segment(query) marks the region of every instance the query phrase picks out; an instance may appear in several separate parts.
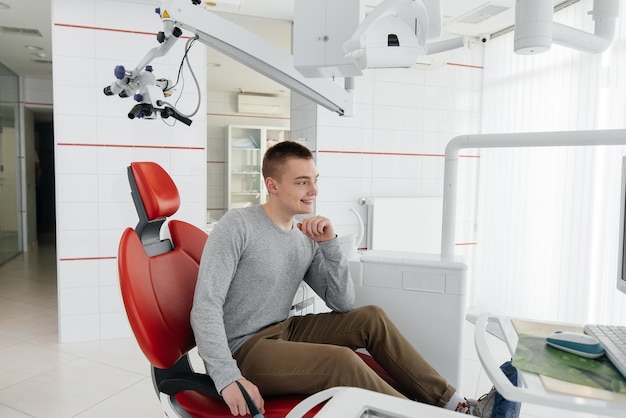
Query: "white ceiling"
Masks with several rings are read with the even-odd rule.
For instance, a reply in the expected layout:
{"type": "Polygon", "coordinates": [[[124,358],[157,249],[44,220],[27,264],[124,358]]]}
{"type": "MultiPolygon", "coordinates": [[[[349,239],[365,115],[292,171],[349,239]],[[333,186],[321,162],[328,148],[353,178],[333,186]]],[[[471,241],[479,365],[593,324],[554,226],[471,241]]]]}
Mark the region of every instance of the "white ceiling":
{"type": "MultiPolygon", "coordinates": [[[[26,29],[25,33],[37,29],[42,36],[34,36],[30,34],[0,32],[0,61],[20,76],[35,78],[52,79],[51,25],[50,0],[0,0],[10,8],[0,10],[0,26],[26,29]],[[32,51],[26,48],[26,44],[40,47],[42,51],[32,51]]],[[[444,34],[475,36],[486,33],[493,33],[513,25],[515,0],[441,0],[444,34]],[[502,6],[508,9],[477,24],[459,23],[458,19],[485,6],[502,6]]],[[[289,49],[294,0],[217,0],[216,11],[227,12],[226,16],[251,29],[256,30],[263,36],[289,49]]],[[[219,63],[220,67],[209,67],[208,71],[210,88],[233,91],[240,89],[280,94],[281,87],[214,51],[209,49],[209,63],[219,63]]],[[[157,0],[118,0],[124,2],[144,3],[151,9],[161,2],[157,0]]],[[[376,6],[382,0],[362,0],[367,11],[376,6]]],[[[142,57],[145,51],[138,51],[137,62],[142,57]]],[[[555,4],[563,3],[563,0],[554,0],[555,4]]],[[[155,32],[161,29],[155,26],[155,32]]]]}

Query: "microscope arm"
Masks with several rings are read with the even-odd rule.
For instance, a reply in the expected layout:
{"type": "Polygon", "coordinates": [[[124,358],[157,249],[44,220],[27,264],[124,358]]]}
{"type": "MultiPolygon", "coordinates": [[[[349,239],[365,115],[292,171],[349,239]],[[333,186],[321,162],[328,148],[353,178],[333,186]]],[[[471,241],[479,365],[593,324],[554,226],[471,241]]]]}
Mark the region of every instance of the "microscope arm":
{"type": "Polygon", "coordinates": [[[273,80],[299,94],[340,115],[353,116],[353,94],[329,79],[307,79],[295,69],[292,55],[253,33],[206,9],[194,7],[188,0],[165,0],[162,5],[178,26],[195,34],[202,43],[226,55],[273,80]]]}
{"type": "MultiPolygon", "coordinates": [[[[164,92],[169,84],[166,80],[157,80],[152,73],[151,63],[153,59],[167,54],[180,36],[183,29],[193,33],[200,42],[223,53],[228,56],[324,107],[341,115],[353,116],[353,93],[330,80],[322,79],[307,79],[294,68],[292,55],[255,34],[200,6],[198,0],[163,0],[160,8],[156,10],[163,22],[164,29],[157,37],[161,45],[150,50],[132,71],[126,71],[123,66],[116,66],[115,71],[116,81],[103,89],[106,95],[133,96],[138,103],[128,114],[129,118],[154,118],[156,113],[160,113],[162,117],[172,116],[188,124],[192,122],[172,108],[164,105],[164,92]]],[[[346,85],[351,84],[352,79],[346,79],[346,85]]]]}

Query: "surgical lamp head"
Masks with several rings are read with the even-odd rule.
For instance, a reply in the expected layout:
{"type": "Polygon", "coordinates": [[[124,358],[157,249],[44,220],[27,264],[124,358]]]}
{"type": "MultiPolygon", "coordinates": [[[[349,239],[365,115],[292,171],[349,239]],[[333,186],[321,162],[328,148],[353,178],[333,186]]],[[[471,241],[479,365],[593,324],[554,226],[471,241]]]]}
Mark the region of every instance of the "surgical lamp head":
{"type": "Polygon", "coordinates": [[[385,0],[366,17],[356,30],[352,38],[344,43],[343,50],[345,57],[354,60],[360,69],[373,68],[408,68],[415,65],[418,57],[426,54],[427,50],[426,43],[429,32],[429,13],[421,0],[385,0]]]}

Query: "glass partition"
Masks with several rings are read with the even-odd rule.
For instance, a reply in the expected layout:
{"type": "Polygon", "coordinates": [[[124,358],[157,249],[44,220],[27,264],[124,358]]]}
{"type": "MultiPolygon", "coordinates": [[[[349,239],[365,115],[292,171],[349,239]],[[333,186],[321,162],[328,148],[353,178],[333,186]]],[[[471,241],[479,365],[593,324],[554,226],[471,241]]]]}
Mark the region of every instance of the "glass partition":
{"type": "Polygon", "coordinates": [[[20,187],[19,141],[19,81],[16,75],[0,63],[0,265],[21,252],[21,232],[22,234],[20,211],[20,187]]]}

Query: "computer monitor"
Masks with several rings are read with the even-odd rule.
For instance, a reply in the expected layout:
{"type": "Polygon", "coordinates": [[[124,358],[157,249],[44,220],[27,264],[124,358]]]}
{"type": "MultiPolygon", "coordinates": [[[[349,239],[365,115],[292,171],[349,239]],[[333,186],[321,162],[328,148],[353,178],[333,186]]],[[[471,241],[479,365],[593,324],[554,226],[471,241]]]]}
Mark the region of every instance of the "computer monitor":
{"type": "Polygon", "coordinates": [[[626,293],[626,155],[622,159],[622,178],[621,187],[620,210],[619,243],[617,278],[617,288],[624,293],[626,293]]]}

